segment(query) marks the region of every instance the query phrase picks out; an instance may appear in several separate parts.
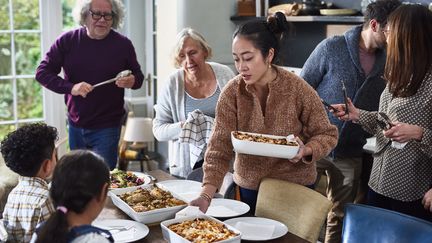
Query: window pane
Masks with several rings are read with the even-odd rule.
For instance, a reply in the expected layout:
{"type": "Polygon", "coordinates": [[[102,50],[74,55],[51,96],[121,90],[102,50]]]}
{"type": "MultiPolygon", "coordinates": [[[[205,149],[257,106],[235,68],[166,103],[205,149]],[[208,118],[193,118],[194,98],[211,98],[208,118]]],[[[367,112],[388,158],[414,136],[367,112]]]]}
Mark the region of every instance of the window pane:
{"type": "Polygon", "coordinates": [[[40,29],[39,24],[39,0],[13,0],[12,3],[14,23],[14,29],[19,30],[36,30],[40,29]]]}
{"type": "Polygon", "coordinates": [[[15,34],[16,65],[16,71],[17,75],[34,74],[36,68],[39,63],[41,54],[40,53],[40,34],[24,33],[15,34]]]}
{"type": "Polygon", "coordinates": [[[42,86],[34,79],[18,79],[17,82],[18,117],[18,119],[37,118],[42,118],[43,116],[42,86]]]}
{"type": "Polygon", "coordinates": [[[12,73],[11,68],[11,35],[9,34],[0,34],[0,76],[9,75],[13,74],[12,73]]]}
{"type": "Polygon", "coordinates": [[[9,5],[8,0],[0,0],[0,29],[3,30],[8,30],[10,29],[9,14],[9,5]]]}
{"type": "Polygon", "coordinates": [[[0,80],[0,120],[4,121],[7,120],[12,120],[13,118],[13,90],[12,81],[10,80],[0,80]]]}
{"type": "Polygon", "coordinates": [[[4,139],[6,135],[15,130],[15,128],[16,128],[14,124],[8,124],[6,125],[0,125],[0,140],[3,141],[3,139],[4,139]]]}
{"type": "Polygon", "coordinates": [[[62,0],[62,6],[63,24],[63,31],[71,30],[73,28],[77,27],[77,24],[74,22],[72,14],[72,10],[74,6],[75,0],[62,0]]]}

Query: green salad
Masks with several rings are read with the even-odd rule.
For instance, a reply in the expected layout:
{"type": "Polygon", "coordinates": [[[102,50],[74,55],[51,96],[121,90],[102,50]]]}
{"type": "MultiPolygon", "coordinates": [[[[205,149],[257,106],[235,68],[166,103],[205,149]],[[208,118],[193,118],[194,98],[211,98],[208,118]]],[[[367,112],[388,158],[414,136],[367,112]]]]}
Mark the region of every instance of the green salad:
{"type": "Polygon", "coordinates": [[[110,172],[111,184],[110,188],[123,188],[137,186],[144,184],[144,179],[136,176],[133,172],[127,171],[123,171],[118,169],[114,169],[114,170],[110,172]]]}

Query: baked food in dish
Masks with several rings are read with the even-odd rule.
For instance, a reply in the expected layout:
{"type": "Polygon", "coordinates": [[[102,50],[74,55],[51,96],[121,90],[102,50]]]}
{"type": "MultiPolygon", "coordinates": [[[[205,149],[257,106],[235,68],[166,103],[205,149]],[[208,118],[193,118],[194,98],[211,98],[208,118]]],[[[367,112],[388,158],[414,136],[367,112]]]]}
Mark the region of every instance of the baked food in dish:
{"type": "Polygon", "coordinates": [[[181,205],[186,205],[186,202],[176,198],[169,192],[162,189],[156,186],[152,186],[147,188],[141,187],[133,191],[129,192],[119,195],[120,199],[127,203],[135,212],[144,212],[159,209],[173,207],[181,205]]]}
{"type": "Polygon", "coordinates": [[[225,240],[236,237],[238,234],[227,228],[224,224],[208,219],[197,218],[192,220],[186,220],[182,222],[169,225],[168,228],[172,231],[184,238],[192,242],[216,242],[225,240]]]}

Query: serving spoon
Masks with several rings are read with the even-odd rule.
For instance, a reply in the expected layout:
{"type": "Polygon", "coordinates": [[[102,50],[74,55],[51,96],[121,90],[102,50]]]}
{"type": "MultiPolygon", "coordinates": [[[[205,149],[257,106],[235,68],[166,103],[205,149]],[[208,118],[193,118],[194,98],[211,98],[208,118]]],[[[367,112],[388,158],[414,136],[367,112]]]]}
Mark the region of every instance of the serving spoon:
{"type": "Polygon", "coordinates": [[[117,77],[112,78],[94,85],[93,84],[93,88],[110,83],[115,81],[121,78],[129,76],[132,73],[131,70],[124,70],[122,71],[115,76],[117,77]]]}

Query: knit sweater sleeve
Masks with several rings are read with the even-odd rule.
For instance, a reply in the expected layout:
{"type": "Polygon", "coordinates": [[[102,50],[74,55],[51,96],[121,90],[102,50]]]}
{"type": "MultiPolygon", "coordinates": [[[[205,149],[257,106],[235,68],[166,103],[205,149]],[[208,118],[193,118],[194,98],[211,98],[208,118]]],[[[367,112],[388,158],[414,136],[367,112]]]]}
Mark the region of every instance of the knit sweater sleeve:
{"type": "Polygon", "coordinates": [[[175,75],[171,75],[168,84],[164,87],[162,91],[158,97],[157,103],[154,107],[155,113],[155,117],[153,121],[153,133],[155,137],[158,141],[166,141],[178,139],[181,132],[181,124],[174,113],[178,112],[177,108],[179,104],[175,104],[175,96],[178,91],[175,84],[178,80],[175,80],[175,75]]]}
{"type": "Polygon", "coordinates": [[[229,163],[234,155],[231,139],[231,131],[237,130],[237,120],[236,93],[238,79],[232,79],[223,90],[219,98],[216,109],[216,114],[215,123],[205,156],[203,167],[204,172],[203,183],[204,188],[209,184],[219,188],[225,175],[229,169],[229,163]]]}
{"type": "Polygon", "coordinates": [[[304,82],[301,82],[299,86],[299,92],[300,96],[297,100],[297,106],[299,110],[302,110],[300,117],[303,126],[304,124],[302,133],[304,137],[305,145],[312,149],[312,157],[302,159],[304,163],[312,163],[328,155],[337,144],[338,134],[336,126],[331,124],[325,111],[315,90],[304,82]]]}
{"type": "Polygon", "coordinates": [[[58,38],[55,42],[50,48],[45,57],[39,65],[36,71],[35,79],[43,86],[48,89],[54,92],[61,94],[70,94],[74,84],[67,81],[58,75],[60,72],[64,62],[65,56],[68,51],[69,47],[73,44],[71,39],[70,41],[71,32],[68,32],[58,38]]]}
{"type": "Polygon", "coordinates": [[[319,86],[321,81],[323,80],[323,76],[325,75],[327,58],[322,58],[328,55],[327,40],[325,40],[320,43],[317,46],[306,61],[302,69],[300,76],[307,82],[315,89],[319,86]]]}

